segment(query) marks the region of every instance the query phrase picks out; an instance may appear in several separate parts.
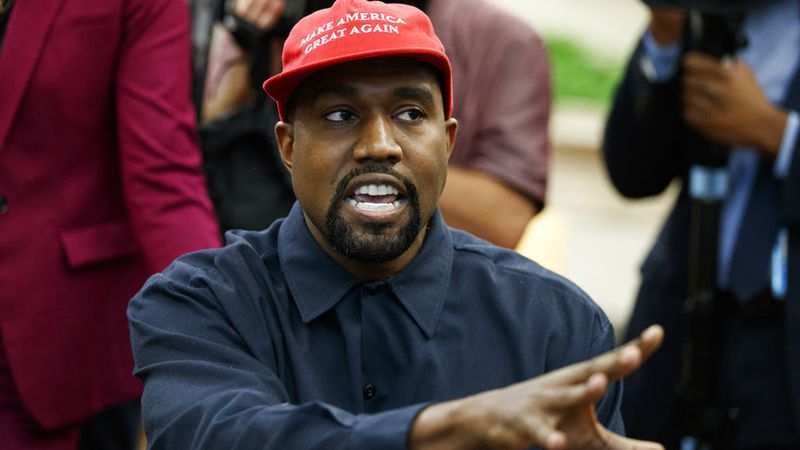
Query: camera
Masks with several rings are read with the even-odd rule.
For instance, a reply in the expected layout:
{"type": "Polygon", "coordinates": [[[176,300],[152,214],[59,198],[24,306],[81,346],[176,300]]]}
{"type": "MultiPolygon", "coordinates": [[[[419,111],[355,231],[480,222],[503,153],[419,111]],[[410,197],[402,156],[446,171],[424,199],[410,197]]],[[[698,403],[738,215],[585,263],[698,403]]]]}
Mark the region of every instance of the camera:
{"type": "Polygon", "coordinates": [[[751,7],[756,5],[755,0],[643,0],[646,5],[655,8],[667,8],[682,9],[688,12],[689,24],[689,31],[695,48],[706,53],[719,58],[724,58],[732,56],[736,50],[747,45],[746,39],[741,33],[741,27],[745,13],[751,7]]]}
{"type": "Polygon", "coordinates": [[[315,11],[331,6],[334,0],[285,0],[284,10],[282,15],[274,26],[267,30],[262,30],[253,24],[235,14],[233,6],[234,0],[227,0],[224,5],[223,24],[231,33],[242,48],[251,52],[259,43],[271,36],[287,36],[292,27],[303,17],[315,11]]]}

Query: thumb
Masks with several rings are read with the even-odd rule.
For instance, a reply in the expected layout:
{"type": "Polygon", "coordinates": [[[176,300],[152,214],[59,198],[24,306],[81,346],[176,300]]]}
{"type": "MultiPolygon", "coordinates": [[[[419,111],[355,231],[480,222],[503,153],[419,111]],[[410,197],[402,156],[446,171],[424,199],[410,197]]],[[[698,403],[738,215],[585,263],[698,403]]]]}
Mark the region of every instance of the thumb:
{"type": "Polygon", "coordinates": [[[605,444],[605,448],[611,450],[664,450],[664,447],[659,443],[634,439],[622,436],[603,428],[602,431],[602,439],[605,444]]]}

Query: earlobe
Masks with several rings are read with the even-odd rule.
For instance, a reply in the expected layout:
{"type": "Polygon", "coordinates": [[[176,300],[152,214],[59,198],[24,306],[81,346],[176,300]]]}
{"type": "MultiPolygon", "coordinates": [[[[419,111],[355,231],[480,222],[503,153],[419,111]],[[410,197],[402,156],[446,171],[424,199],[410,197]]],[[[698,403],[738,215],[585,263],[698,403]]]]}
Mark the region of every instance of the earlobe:
{"type": "Polygon", "coordinates": [[[292,169],[293,147],[293,128],[292,124],[281,121],[276,123],[274,131],[282,161],[284,165],[290,173],[292,169]]]}
{"type": "Polygon", "coordinates": [[[452,152],[456,141],[457,135],[458,123],[456,119],[451,117],[451,118],[445,121],[446,132],[447,138],[447,148],[448,160],[452,152]]]}

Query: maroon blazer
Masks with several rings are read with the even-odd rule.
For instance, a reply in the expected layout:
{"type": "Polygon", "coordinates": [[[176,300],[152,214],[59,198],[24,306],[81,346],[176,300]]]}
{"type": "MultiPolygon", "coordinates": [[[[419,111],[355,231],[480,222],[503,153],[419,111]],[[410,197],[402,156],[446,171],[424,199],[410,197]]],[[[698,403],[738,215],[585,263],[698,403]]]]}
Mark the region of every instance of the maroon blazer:
{"type": "Polygon", "coordinates": [[[9,365],[24,405],[43,426],[51,428],[73,423],[111,404],[136,398],[141,388],[131,375],[132,364],[125,305],[149,275],[164,268],[173,258],[188,251],[220,245],[217,227],[205,188],[190,99],[190,55],[188,6],[185,0],[23,0],[14,4],[0,56],[0,334],[9,365]]]}

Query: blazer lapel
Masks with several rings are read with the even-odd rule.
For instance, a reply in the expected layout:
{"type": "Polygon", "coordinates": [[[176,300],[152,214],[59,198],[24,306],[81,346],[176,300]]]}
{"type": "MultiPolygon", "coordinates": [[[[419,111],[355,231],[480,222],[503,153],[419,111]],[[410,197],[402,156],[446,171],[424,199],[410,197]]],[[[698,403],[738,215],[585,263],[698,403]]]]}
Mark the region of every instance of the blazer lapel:
{"type": "Polygon", "coordinates": [[[15,115],[40,54],[46,41],[51,24],[62,4],[63,0],[25,0],[15,2],[7,28],[0,55],[0,153],[2,151],[15,115]]]}

